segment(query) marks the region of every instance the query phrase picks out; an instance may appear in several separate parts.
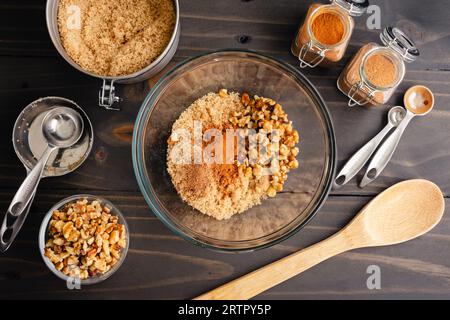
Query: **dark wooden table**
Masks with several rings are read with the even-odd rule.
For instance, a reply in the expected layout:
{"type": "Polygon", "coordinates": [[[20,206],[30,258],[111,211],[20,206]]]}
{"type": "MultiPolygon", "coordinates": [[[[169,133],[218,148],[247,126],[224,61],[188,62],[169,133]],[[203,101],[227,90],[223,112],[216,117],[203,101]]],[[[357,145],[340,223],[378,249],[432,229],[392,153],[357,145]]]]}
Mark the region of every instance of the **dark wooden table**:
{"type": "MultiPolygon", "coordinates": [[[[408,129],[394,157],[380,178],[364,190],[358,189],[354,182],[331,195],[323,208],[309,225],[291,239],[269,249],[241,255],[216,253],[192,246],[165,228],[148,208],[136,184],[131,162],[131,139],[133,124],[141,103],[151,87],[152,81],[122,87],[125,100],[122,113],[107,112],[97,107],[98,80],[87,77],[71,67],[58,55],[48,36],[45,23],[45,1],[29,0],[2,0],[0,6],[0,199],[1,207],[4,212],[26,173],[14,152],[10,138],[15,118],[28,103],[42,96],[55,95],[73,99],[85,108],[95,127],[95,143],[93,151],[86,163],[74,173],[62,178],[45,179],[41,184],[29,217],[17,241],[7,253],[0,256],[0,298],[101,298],[188,299],[326,237],[345,225],[363,205],[388,186],[405,179],[424,178],[432,180],[442,188],[450,205],[450,58],[450,3],[436,0],[425,2],[419,0],[371,1],[381,7],[382,25],[397,25],[409,33],[420,47],[422,55],[418,61],[408,66],[406,78],[391,101],[391,105],[401,103],[403,93],[410,85],[421,84],[429,86],[436,95],[436,109],[426,118],[416,119],[408,129]],[[82,192],[105,196],[117,205],[126,215],[131,231],[131,247],[124,265],[111,279],[99,285],[71,291],[45,267],[39,254],[37,240],[38,228],[45,212],[59,199],[82,192]]],[[[398,246],[360,250],[340,255],[261,295],[260,299],[425,298],[450,298],[450,218],[447,214],[432,232],[418,239],[398,246]],[[367,269],[372,264],[381,268],[381,290],[369,290],[366,285],[367,269]]],[[[270,0],[181,0],[181,38],[174,62],[211,50],[223,48],[248,48],[268,54],[295,65],[297,60],[289,54],[290,43],[311,1],[270,0]]],[[[339,154],[339,166],[366,141],[385,125],[388,106],[367,110],[362,108],[348,109],[343,95],[338,92],[335,82],[340,70],[355,51],[366,42],[378,40],[379,30],[367,30],[363,17],[358,22],[348,53],[338,67],[329,70],[317,69],[304,71],[326,100],[335,124],[339,154]]]]}

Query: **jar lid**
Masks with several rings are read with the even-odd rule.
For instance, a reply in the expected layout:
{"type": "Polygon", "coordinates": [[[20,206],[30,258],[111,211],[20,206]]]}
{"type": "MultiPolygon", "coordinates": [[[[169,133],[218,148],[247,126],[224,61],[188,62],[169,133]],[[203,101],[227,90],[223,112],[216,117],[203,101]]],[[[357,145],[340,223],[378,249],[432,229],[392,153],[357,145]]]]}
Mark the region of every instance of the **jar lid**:
{"type": "Polygon", "coordinates": [[[335,3],[345,10],[352,16],[360,16],[366,12],[369,5],[369,0],[334,0],[335,3]]]}
{"type": "Polygon", "coordinates": [[[381,41],[388,47],[392,49],[402,56],[402,57],[405,62],[413,62],[419,57],[420,53],[416,47],[413,41],[404,34],[400,29],[391,27],[386,27],[380,35],[381,41]]]}

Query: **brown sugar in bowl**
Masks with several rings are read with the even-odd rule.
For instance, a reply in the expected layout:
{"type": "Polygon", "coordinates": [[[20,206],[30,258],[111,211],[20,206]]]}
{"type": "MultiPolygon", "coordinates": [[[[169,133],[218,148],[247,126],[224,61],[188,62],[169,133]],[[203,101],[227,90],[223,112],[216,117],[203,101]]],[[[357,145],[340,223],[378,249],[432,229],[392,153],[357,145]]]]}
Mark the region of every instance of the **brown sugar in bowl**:
{"type": "MultiPolygon", "coordinates": [[[[73,58],[66,50],[63,43],[58,22],[58,14],[61,3],[66,1],[60,0],[48,0],[46,6],[46,18],[49,34],[58,52],[68,63],[81,72],[93,77],[104,80],[99,96],[99,105],[108,109],[116,109],[111,106],[120,100],[115,91],[115,84],[123,84],[140,82],[148,79],[157,74],[164,69],[173,57],[178,46],[180,31],[180,24],[179,19],[180,13],[180,9],[178,0],[172,0],[174,5],[175,15],[174,27],[169,42],[163,51],[152,61],[147,65],[142,68],[142,64],[136,63],[135,59],[129,59],[129,52],[125,50],[124,60],[130,60],[132,65],[122,68],[114,67],[114,72],[108,75],[96,73],[94,69],[84,68],[78,63],[73,58]],[[123,74],[129,71],[132,73],[123,74]]],[[[71,0],[77,3],[83,4],[88,0],[71,0]]],[[[101,63],[105,69],[105,63],[101,63]]]]}

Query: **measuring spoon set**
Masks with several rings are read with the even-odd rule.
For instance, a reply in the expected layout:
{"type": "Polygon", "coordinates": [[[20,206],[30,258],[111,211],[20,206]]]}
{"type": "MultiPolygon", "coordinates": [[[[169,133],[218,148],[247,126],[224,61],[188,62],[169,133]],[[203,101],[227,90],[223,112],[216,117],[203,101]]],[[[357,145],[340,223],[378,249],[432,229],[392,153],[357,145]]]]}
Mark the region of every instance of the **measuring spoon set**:
{"type": "Polygon", "coordinates": [[[334,189],[337,189],[350,181],[364,166],[370,159],[373,154],[374,154],[359,185],[362,189],[377,178],[390,161],[407,126],[414,117],[427,115],[434,108],[434,96],[431,90],[424,86],[413,86],[404,94],[404,104],[406,108],[398,106],[391,108],[388,114],[388,123],[381,131],[354,154],[347,162],[337,175],[334,181],[334,189]]]}

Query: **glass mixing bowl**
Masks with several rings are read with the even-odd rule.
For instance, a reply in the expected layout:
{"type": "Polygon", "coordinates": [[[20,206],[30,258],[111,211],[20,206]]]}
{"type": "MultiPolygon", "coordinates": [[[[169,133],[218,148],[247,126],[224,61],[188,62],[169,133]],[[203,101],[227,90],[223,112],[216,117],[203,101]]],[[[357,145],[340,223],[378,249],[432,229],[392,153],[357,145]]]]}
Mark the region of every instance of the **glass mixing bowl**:
{"type": "Polygon", "coordinates": [[[174,232],[196,245],[222,251],[248,251],[271,246],[291,236],[311,220],[324,202],[330,190],[336,162],[336,144],[331,118],[323,100],[315,88],[299,71],[288,65],[269,57],[249,51],[231,50],[224,50],[203,55],[189,60],[179,65],[163,77],[152,89],[142,106],[136,121],[133,140],[133,164],[139,186],[149,206],[162,222],[174,232]],[[284,190],[274,198],[264,200],[262,204],[254,207],[243,213],[233,216],[230,220],[219,221],[203,214],[184,203],[175,190],[166,166],[167,142],[173,123],[186,108],[197,99],[210,92],[218,92],[223,87],[230,91],[245,92],[271,98],[279,102],[284,108],[294,126],[300,133],[300,152],[298,159],[301,167],[290,172],[284,190]]]}

